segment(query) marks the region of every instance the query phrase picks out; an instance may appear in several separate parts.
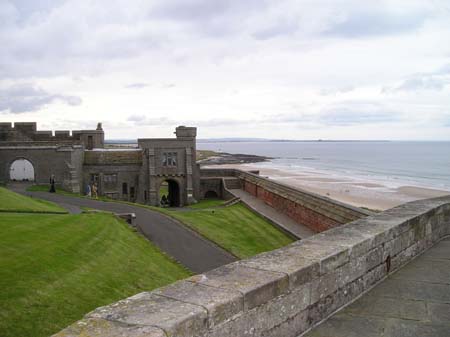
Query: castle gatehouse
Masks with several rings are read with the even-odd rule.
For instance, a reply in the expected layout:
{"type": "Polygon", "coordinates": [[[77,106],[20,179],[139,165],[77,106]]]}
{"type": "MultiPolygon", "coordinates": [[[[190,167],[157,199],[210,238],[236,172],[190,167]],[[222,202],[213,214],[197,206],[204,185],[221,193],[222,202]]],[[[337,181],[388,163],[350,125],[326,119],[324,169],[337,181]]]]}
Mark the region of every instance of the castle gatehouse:
{"type": "Polygon", "coordinates": [[[199,168],[196,162],[196,128],[182,126],[176,127],[175,138],[149,138],[139,139],[136,147],[105,147],[105,136],[101,123],[94,130],[60,131],[38,131],[36,123],[7,123],[0,123],[0,183],[7,183],[11,181],[29,181],[38,184],[47,184],[53,175],[58,186],[73,193],[85,193],[89,186],[95,186],[99,195],[107,196],[113,199],[137,202],[152,205],[159,205],[162,196],[160,191],[165,190],[167,202],[172,206],[181,206],[193,203],[199,198],[199,168]]]}

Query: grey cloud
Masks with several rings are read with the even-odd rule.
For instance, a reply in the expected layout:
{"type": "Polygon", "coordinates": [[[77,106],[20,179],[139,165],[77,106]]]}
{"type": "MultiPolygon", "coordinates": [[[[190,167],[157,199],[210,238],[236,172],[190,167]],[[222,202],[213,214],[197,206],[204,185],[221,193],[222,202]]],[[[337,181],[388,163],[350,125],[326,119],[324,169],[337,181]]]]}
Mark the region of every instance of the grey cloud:
{"type": "Polygon", "coordinates": [[[131,83],[133,84],[129,84],[125,86],[125,88],[130,89],[140,89],[150,86],[150,84],[146,83],[131,83]]]}
{"type": "Polygon", "coordinates": [[[162,84],[161,87],[166,89],[170,89],[176,87],[176,84],[174,83],[165,83],[167,84],[162,84]]]}
{"type": "Polygon", "coordinates": [[[402,114],[384,105],[377,102],[365,101],[344,101],[326,106],[316,113],[304,113],[298,112],[272,115],[264,117],[264,122],[271,124],[278,123],[300,124],[303,127],[322,127],[363,125],[399,122],[402,118],[402,114]]]}
{"type": "Polygon", "coordinates": [[[76,106],[82,104],[82,98],[75,96],[48,93],[48,92],[31,84],[22,84],[6,88],[0,90],[0,111],[8,111],[11,113],[17,114],[27,112],[32,112],[37,111],[46,106],[56,101],[59,101],[72,106],[76,106]]]}
{"type": "Polygon", "coordinates": [[[353,86],[342,86],[344,87],[330,88],[324,88],[320,91],[320,95],[324,96],[341,94],[342,93],[347,93],[352,91],[356,88],[353,86]]]}
{"type": "Polygon", "coordinates": [[[245,22],[251,16],[256,15],[264,15],[268,2],[267,0],[252,0],[240,1],[218,0],[213,1],[209,0],[166,0],[155,5],[149,12],[149,18],[185,23],[187,29],[197,34],[214,38],[221,37],[232,34],[242,34],[245,30],[245,22]]]}
{"type": "Polygon", "coordinates": [[[162,126],[185,125],[191,125],[199,127],[221,127],[226,126],[241,125],[252,122],[256,122],[253,120],[241,120],[226,118],[217,118],[202,120],[189,120],[175,119],[164,117],[150,117],[143,115],[130,115],[127,119],[127,121],[132,122],[138,126],[148,125],[153,126],[162,126]]]}
{"type": "Polygon", "coordinates": [[[446,83],[440,79],[431,77],[416,77],[418,78],[413,78],[405,80],[401,85],[394,89],[396,91],[415,91],[424,89],[429,90],[442,90],[446,83]]]}
{"type": "Polygon", "coordinates": [[[136,59],[144,55],[156,58],[169,58],[175,61],[188,59],[197,50],[208,47],[208,52],[201,55],[216,61],[225,55],[230,58],[253,53],[252,40],[265,40],[280,37],[288,37],[294,39],[284,48],[289,48],[301,39],[320,39],[318,32],[328,35],[350,37],[394,33],[420,26],[427,16],[427,11],[416,11],[392,12],[385,8],[378,9],[354,0],[335,3],[324,0],[319,0],[317,5],[308,1],[286,0],[275,1],[259,0],[232,1],[228,0],[159,0],[144,2],[117,0],[108,2],[98,1],[86,3],[82,1],[54,0],[35,1],[21,0],[14,1],[2,0],[0,6],[0,45],[4,46],[0,56],[0,78],[51,76],[65,74],[90,75],[108,71],[110,67],[126,64],[120,61],[136,59]],[[210,40],[214,40],[214,48],[209,48],[210,40]],[[241,40],[246,40],[245,46],[240,45],[241,40]],[[7,22],[3,28],[1,22],[7,22]],[[345,13],[339,17],[338,12],[345,13]]]}
{"type": "Polygon", "coordinates": [[[386,8],[377,9],[369,7],[364,9],[349,10],[323,31],[323,34],[333,36],[352,38],[398,34],[417,29],[425,22],[429,15],[425,10],[419,11],[415,10],[410,12],[406,11],[401,11],[393,12],[386,8]]]}
{"type": "Polygon", "coordinates": [[[365,125],[385,123],[392,123],[401,121],[402,117],[401,113],[377,102],[355,101],[345,101],[343,102],[329,105],[317,113],[305,113],[301,112],[274,114],[262,116],[260,119],[245,119],[217,118],[193,120],[185,120],[166,118],[153,118],[142,115],[132,115],[128,117],[128,121],[140,126],[145,125],[162,126],[185,125],[192,125],[200,127],[214,128],[240,126],[249,124],[256,125],[267,125],[272,126],[277,125],[298,124],[303,128],[315,128],[320,127],[365,125]]]}
{"type": "Polygon", "coordinates": [[[223,16],[225,12],[229,11],[233,6],[233,1],[219,0],[214,1],[206,0],[168,0],[161,3],[151,10],[150,15],[153,16],[157,16],[170,19],[195,21],[199,20],[203,21],[212,19],[219,16],[223,16]]]}
{"type": "Polygon", "coordinates": [[[127,119],[127,121],[136,122],[140,122],[145,121],[146,117],[147,116],[141,115],[130,115],[127,119]]]}
{"type": "Polygon", "coordinates": [[[251,35],[255,38],[259,40],[265,40],[280,36],[290,35],[296,32],[299,28],[297,24],[292,22],[284,21],[279,21],[266,28],[256,31],[251,35]]]}
{"type": "Polygon", "coordinates": [[[411,75],[410,77],[402,81],[399,85],[391,87],[385,87],[382,89],[382,93],[408,92],[412,92],[424,90],[430,90],[439,91],[443,89],[450,84],[450,64],[447,64],[434,71],[426,73],[419,73],[411,75]]]}
{"type": "Polygon", "coordinates": [[[127,119],[128,122],[132,122],[136,125],[141,126],[146,125],[161,126],[176,125],[180,124],[180,121],[176,121],[165,117],[154,117],[156,118],[145,116],[147,115],[130,115],[127,119]]]}
{"type": "Polygon", "coordinates": [[[361,124],[370,124],[389,123],[396,122],[401,120],[401,114],[379,103],[365,102],[343,102],[331,105],[323,109],[317,116],[317,121],[322,124],[328,126],[349,126],[361,124]]]}

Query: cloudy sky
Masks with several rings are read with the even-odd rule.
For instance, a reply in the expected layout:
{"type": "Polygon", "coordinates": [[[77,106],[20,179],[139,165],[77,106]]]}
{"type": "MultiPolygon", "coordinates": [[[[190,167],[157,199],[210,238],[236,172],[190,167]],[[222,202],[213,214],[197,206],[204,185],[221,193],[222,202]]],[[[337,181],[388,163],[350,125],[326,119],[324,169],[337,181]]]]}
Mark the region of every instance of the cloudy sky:
{"type": "Polygon", "coordinates": [[[37,121],[40,129],[69,129],[94,128],[101,120],[109,138],[163,137],[171,135],[176,124],[198,126],[200,138],[227,137],[252,137],[298,139],[361,139],[450,140],[450,0],[400,0],[396,1],[338,0],[68,0],[0,0],[0,122],[37,121]]]}

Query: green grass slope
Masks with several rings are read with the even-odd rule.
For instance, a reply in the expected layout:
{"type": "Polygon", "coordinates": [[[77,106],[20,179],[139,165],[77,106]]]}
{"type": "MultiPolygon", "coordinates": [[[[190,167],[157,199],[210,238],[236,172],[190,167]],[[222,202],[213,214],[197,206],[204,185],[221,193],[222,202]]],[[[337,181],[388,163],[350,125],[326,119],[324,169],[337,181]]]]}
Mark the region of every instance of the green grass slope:
{"type": "Polygon", "coordinates": [[[48,213],[68,213],[64,209],[55,204],[54,203],[21,195],[11,191],[3,187],[0,187],[0,212],[7,212],[48,213]]]}
{"type": "Polygon", "coordinates": [[[165,213],[179,220],[204,236],[240,258],[244,258],[253,256],[259,253],[276,249],[286,245],[294,241],[293,239],[261,217],[249,210],[243,204],[237,204],[228,207],[210,208],[201,208],[188,210],[178,210],[163,209],[165,213]]]}
{"type": "Polygon", "coordinates": [[[62,329],[95,308],[118,300],[145,290],[150,290],[189,276],[188,271],[165,255],[148,241],[129,228],[127,224],[106,213],[72,215],[24,214],[0,213],[0,337],[23,336],[48,336],[62,329]]]}

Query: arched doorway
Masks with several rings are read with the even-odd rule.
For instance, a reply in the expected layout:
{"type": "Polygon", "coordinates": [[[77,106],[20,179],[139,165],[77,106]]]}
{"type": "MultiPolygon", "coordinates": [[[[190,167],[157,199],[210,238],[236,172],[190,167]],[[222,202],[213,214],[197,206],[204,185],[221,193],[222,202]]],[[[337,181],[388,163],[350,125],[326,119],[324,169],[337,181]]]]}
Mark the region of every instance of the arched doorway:
{"type": "Polygon", "coordinates": [[[35,179],[35,173],[34,168],[31,162],[26,159],[22,158],[16,160],[11,164],[10,169],[10,180],[15,181],[34,181],[35,179]]]}
{"type": "Polygon", "coordinates": [[[205,199],[218,199],[219,197],[217,193],[218,192],[212,191],[214,190],[210,190],[206,192],[204,196],[205,199]]]}
{"type": "Polygon", "coordinates": [[[179,207],[180,205],[180,190],[179,185],[175,180],[167,179],[161,183],[159,191],[159,196],[160,204],[163,206],[175,207],[179,207]]]}

